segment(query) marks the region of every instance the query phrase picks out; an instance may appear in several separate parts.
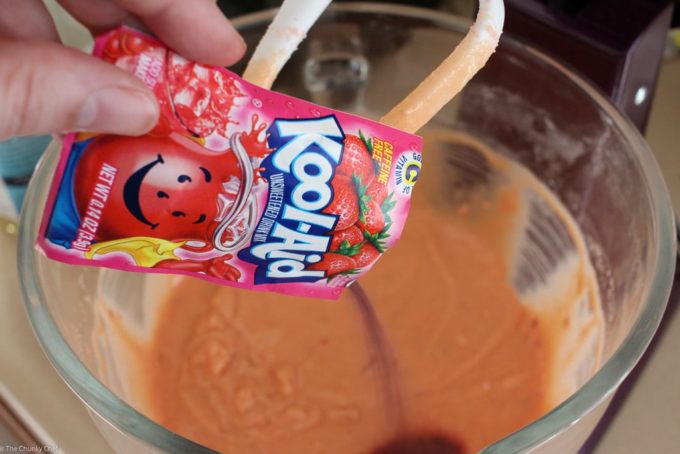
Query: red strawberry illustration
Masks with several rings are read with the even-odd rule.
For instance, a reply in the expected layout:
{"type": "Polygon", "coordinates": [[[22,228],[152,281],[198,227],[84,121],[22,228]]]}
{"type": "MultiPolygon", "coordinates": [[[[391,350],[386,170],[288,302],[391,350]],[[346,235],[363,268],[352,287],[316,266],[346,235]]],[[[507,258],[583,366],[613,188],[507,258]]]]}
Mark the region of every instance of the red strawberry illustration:
{"type": "Polygon", "coordinates": [[[339,250],[345,241],[348,247],[356,245],[364,241],[363,235],[360,229],[354,225],[343,230],[337,231],[334,233],[331,241],[330,250],[333,251],[339,250]]]}
{"type": "Polygon", "coordinates": [[[357,268],[362,268],[367,266],[371,264],[377,260],[381,253],[370,243],[365,243],[357,254],[352,257],[353,258],[357,268]]]}
{"type": "Polygon", "coordinates": [[[341,273],[349,273],[357,267],[353,258],[343,254],[333,253],[326,253],[321,261],[315,264],[310,265],[306,268],[309,270],[321,270],[326,272],[326,278],[341,273]]]}
{"type": "Polygon", "coordinates": [[[363,230],[371,234],[379,234],[386,226],[385,217],[380,204],[374,200],[370,200],[361,206],[366,208],[363,209],[357,225],[363,230]]]}
{"type": "Polygon", "coordinates": [[[351,226],[357,222],[359,215],[359,206],[357,196],[354,185],[350,178],[346,176],[336,174],[331,183],[334,193],[333,199],[329,205],[322,211],[325,213],[338,215],[339,217],[335,230],[343,230],[351,226]]]}
{"type": "Polygon", "coordinates": [[[366,191],[366,195],[370,196],[371,199],[381,205],[387,196],[387,186],[384,184],[378,182],[377,179],[374,179],[366,191]]]}
{"type": "Polygon", "coordinates": [[[340,163],[336,170],[340,174],[350,177],[354,175],[360,178],[362,184],[367,185],[373,180],[375,173],[375,169],[371,155],[365,143],[360,137],[352,135],[346,135],[344,143],[344,152],[340,163]]]}

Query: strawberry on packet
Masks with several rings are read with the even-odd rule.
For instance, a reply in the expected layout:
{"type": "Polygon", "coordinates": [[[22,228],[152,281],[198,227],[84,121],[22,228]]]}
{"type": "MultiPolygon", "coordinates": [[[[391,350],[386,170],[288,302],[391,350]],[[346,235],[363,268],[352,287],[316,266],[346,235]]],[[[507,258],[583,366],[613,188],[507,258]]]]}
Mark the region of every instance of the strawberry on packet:
{"type": "Polygon", "coordinates": [[[200,65],[182,58],[154,39],[125,27],[98,37],[93,54],[140,78],[155,94],[161,108],[161,118],[151,132],[138,138],[80,133],[66,136],[36,245],[50,258],[68,263],[135,271],[185,274],[236,287],[333,299],[368,270],[399,238],[408,212],[411,192],[421,170],[421,138],[382,124],[257,87],[225,69],[200,65]]]}

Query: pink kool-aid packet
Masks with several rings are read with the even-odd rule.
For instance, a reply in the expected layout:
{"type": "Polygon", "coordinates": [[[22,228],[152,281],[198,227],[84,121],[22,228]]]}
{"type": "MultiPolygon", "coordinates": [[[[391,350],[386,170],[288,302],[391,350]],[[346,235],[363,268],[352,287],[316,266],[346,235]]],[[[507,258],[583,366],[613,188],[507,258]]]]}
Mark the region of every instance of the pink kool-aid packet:
{"type": "Polygon", "coordinates": [[[82,134],[70,134],[65,139],[37,244],[48,257],[68,263],[135,271],[185,274],[236,287],[326,298],[337,298],[343,289],[366,272],[399,238],[408,212],[411,192],[421,168],[421,138],[369,120],[253,86],[223,68],[207,67],[188,61],[149,37],[124,27],[97,38],[93,54],[137,76],[156,93],[161,109],[161,120],[149,134],[140,137],[82,134]]]}

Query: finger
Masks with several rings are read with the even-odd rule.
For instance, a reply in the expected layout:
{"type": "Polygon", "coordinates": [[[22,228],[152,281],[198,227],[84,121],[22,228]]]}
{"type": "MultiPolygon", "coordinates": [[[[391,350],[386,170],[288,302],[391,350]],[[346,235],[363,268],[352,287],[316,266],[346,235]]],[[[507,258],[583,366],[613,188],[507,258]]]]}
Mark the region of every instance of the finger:
{"type": "Polygon", "coordinates": [[[163,41],[185,57],[199,62],[221,66],[228,66],[239,60],[245,52],[245,44],[243,40],[212,0],[58,0],[62,5],[78,20],[88,27],[95,34],[130,22],[131,15],[138,18],[163,41]]]}
{"type": "Polygon", "coordinates": [[[16,40],[47,41],[59,41],[59,37],[54,23],[50,14],[41,0],[2,0],[2,6],[0,9],[0,38],[16,40]]]}
{"type": "Polygon", "coordinates": [[[96,35],[121,25],[127,21],[129,14],[126,10],[108,0],[58,0],[58,3],[62,5],[75,19],[87,27],[92,33],[96,35]]]}
{"type": "Polygon", "coordinates": [[[244,55],[246,48],[245,42],[229,21],[224,16],[213,0],[112,0],[117,4],[137,16],[156,34],[171,47],[184,56],[208,64],[227,66],[237,62],[244,55]]]}
{"type": "Polygon", "coordinates": [[[70,130],[78,130],[133,135],[140,135],[151,129],[157,122],[159,109],[154,96],[142,82],[113,66],[74,50],[52,43],[39,44],[7,41],[0,41],[0,135],[0,139],[21,135],[52,133],[70,130]]]}
{"type": "Polygon", "coordinates": [[[122,25],[126,25],[141,31],[146,31],[145,27],[140,20],[109,0],[57,0],[60,5],[65,9],[79,22],[88,28],[89,31],[95,36],[119,27],[122,25]]]}

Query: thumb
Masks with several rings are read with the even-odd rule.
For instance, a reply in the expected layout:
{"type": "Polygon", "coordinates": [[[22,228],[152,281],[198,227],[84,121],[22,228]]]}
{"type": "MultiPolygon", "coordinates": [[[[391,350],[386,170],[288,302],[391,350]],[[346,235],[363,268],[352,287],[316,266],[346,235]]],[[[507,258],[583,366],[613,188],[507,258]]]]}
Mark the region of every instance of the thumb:
{"type": "Polygon", "coordinates": [[[78,51],[52,43],[29,43],[0,41],[0,139],[13,136],[76,131],[100,132],[127,135],[140,135],[151,129],[158,120],[159,108],[152,92],[138,79],[111,65],[78,51]]]}

